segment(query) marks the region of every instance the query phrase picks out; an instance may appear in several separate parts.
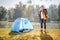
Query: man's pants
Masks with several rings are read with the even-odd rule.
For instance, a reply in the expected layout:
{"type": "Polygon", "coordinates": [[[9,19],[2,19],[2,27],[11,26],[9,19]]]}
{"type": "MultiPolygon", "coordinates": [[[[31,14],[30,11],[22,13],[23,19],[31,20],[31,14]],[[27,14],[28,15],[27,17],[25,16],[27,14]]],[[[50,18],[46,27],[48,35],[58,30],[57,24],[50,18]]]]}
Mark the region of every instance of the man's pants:
{"type": "Polygon", "coordinates": [[[41,28],[43,28],[43,23],[44,25],[44,29],[46,29],[46,20],[42,19],[41,20],[41,28]]]}

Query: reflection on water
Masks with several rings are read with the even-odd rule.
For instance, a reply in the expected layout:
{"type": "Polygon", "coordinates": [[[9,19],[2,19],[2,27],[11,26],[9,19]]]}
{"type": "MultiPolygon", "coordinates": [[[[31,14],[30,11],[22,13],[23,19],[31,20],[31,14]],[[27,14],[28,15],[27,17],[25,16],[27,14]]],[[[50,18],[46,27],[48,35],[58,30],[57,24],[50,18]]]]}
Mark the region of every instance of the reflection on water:
{"type": "MultiPolygon", "coordinates": [[[[60,23],[56,22],[49,22],[46,24],[48,29],[60,29],[60,23]]],[[[13,23],[13,22],[1,21],[0,22],[0,28],[5,27],[11,27],[13,23]]],[[[36,22],[31,22],[35,29],[36,28],[40,28],[40,23],[36,22]]]]}
{"type": "MultiPolygon", "coordinates": [[[[46,24],[48,29],[60,29],[60,23],[48,23],[46,24]]],[[[41,26],[40,23],[32,23],[34,27],[35,28],[39,28],[41,26]]]]}

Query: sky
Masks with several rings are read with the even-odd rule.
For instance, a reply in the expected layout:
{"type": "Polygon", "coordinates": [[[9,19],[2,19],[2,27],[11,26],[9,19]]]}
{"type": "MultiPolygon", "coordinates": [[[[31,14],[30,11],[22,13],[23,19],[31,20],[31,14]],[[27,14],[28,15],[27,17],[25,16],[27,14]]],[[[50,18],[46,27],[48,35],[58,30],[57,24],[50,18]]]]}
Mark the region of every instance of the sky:
{"type": "Polygon", "coordinates": [[[24,4],[28,6],[29,5],[39,5],[39,6],[43,5],[47,8],[52,4],[59,5],[60,4],[60,0],[32,0],[32,3],[30,4],[26,2],[29,0],[0,0],[0,6],[2,6],[6,8],[6,9],[15,8],[16,4],[19,4],[20,1],[24,4]]]}

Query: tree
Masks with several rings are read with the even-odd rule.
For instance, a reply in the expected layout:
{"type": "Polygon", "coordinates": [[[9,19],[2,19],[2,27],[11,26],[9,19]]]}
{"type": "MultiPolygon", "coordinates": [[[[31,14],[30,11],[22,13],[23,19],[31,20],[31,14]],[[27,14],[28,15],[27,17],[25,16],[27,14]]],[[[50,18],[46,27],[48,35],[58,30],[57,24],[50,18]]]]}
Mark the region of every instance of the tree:
{"type": "Polygon", "coordinates": [[[60,22],[60,3],[58,7],[58,12],[59,20],[60,22]]]}
{"type": "Polygon", "coordinates": [[[0,10],[0,20],[5,20],[6,18],[7,10],[3,7],[1,5],[0,10]]]}
{"type": "Polygon", "coordinates": [[[21,2],[17,5],[16,6],[15,10],[14,8],[14,12],[13,16],[14,20],[19,17],[22,17],[23,12],[21,11],[23,11],[23,7],[21,2]]]}
{"type": "Polygon", "coordinates": [[[8,17],[10,21],[13,21],[13,16],[15,12],[13,8],[12,7],[9,11],[8,9],[8,14],[9,16],[8,17]]]}
{"type": "Polygon", "coordinates": [[[53,20],[57,20],[58,18],[58,13],[57,15],[58,11],[56,5],[50,5],[49,9],[48,10],[48,14],[50,19],[53,20]]]}

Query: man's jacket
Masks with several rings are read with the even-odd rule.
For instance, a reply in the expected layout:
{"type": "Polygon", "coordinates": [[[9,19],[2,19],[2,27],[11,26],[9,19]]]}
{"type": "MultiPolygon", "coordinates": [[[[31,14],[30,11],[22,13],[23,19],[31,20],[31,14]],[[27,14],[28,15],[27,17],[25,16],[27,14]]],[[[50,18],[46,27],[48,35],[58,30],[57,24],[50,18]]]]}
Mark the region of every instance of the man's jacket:
{"type": "Polygon", "coordinates": [[[41,10],[39,14],[38,13],[40,20],[41,18],[41,11],[43,15],[43,19],[46,20],[47,20],[47,9],[43,9],[43,13],[41,10]]]}

